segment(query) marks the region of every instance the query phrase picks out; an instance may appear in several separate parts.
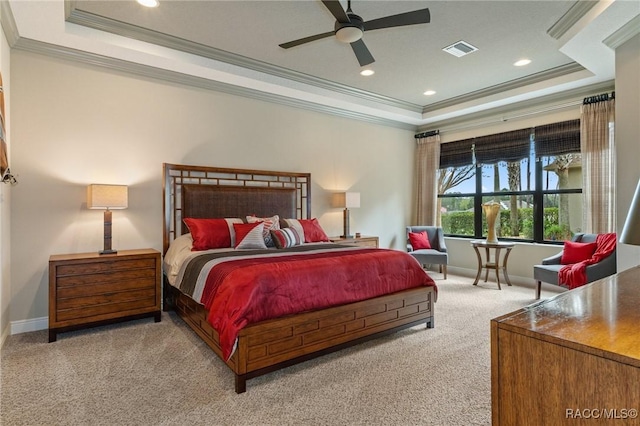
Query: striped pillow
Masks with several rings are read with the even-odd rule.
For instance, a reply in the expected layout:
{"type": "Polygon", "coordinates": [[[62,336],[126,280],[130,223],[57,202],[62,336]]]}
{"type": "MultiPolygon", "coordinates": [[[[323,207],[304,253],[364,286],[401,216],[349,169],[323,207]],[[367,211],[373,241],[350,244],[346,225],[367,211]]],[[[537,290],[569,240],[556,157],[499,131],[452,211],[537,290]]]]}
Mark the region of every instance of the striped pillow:
{"type": "Polygon", "coordinates": [[[277,248],[280,249],[296,246],[301,244],[301,239],[297,231],[293,228],[284,228],[280,229],[271,231],[272,240],[277,248]]]}
{"type": "Polygon", "coordinates": [[[263,222],[264,224],[263,236],[265,243],[267,247],[274,247],[274,243],[271,236],[270,231],[280,229],[279,220],[279,215],[275,215],[271,217],[266,217],[246,216],[247,223],[252,223],[263,222]]]}
{"type": "Polygon", "coordinates": [[[267,249],[263,236],[263,231],[264,225],[261,221],[257,223],[249,223],[245,224],[243,223],[239,224],[235,223],[233,225],[236,236],[236,249],[267,249]]]}

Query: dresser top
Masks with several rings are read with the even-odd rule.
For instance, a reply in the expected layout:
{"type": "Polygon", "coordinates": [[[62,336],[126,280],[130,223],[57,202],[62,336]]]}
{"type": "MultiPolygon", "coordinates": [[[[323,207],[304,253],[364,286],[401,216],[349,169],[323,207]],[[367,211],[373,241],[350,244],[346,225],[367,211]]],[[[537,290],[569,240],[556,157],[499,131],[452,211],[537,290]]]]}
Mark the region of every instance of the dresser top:
{"type": "Polygon", "coordinates": [[[546,300],[531,305],[493,320],[498,323],[498,327],[537,338],[621,361],[640,367],[640,266],[639,266],[561,294],[546,300]]]}
{"type": "Polygon", "coordinates": [[[61,254],[51,255],[49,261],[55,261],[73,260],[82,259],[95,259],[106,260],[128,256],[151,255],[155,255],[159,253],[157,250],[148,248],[148,249],[119,250],[114,254],[107,254],[101,255],[98,251],[85,253],[61,254]]]}

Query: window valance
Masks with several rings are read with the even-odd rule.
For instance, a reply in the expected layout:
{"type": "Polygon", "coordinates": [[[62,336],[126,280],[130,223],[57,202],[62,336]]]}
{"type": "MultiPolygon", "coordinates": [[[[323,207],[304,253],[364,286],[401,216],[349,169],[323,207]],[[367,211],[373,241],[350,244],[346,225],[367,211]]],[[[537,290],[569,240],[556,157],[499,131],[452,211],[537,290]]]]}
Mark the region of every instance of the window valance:
{"type": "Polygon", "coordinates": [[[535,149],[536,157],[561,155],[571,153],[576,153],[580,152],[580,120],[577,119],[540,126],[534,127],[535,139],[535,149]]]}

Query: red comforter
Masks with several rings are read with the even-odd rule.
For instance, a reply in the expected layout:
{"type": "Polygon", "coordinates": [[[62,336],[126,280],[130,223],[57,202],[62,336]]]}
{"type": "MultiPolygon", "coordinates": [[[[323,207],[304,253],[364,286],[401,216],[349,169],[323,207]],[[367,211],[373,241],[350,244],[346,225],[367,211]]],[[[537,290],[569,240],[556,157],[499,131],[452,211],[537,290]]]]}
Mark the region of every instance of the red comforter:
{"type": "MultiPolygon", "coordinates": [[[[220,258],[218,253],[209,264],[215,264],[208,271],[199,302],[209,311],[208,321],[218,331],[224,358],[228,359],[231,355],[238,331],[247,325],[267,319],[359,301],[419,286],[435,286],[434,282],[423,270],[416,260],[406,253],[395,250],[359,248],[330,244],[321,244],[313,249],[303,246],[287,250],[246,251],[226,253],[232,257],[220,258]]],[[[178,286],[183,290],[193,288],[193,284],[183,283],[178,286]]]]}

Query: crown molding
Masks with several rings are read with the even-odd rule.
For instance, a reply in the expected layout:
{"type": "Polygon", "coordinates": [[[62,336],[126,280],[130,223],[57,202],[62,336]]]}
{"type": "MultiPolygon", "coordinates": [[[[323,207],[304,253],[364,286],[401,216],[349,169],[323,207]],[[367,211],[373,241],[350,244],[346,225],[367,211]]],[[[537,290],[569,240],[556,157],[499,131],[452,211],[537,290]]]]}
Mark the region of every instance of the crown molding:
{"type": "Polygon", "coordinates": [[[550,27],[546,33],[555,39],[559,39],[565,34],[583,17],[599,2],[595,1],[577,0],[571,7],[559,20],[550,27]]]}
{"type": "Polygon", "coordinates": [[[49,56],[60,59],[78,62],[110,70],[189,86],[283,105],[367,122],[380,125],[415,131],[417,126],[411,124],[344,109],[329,106],[305,101],[221,82],[177,72],[87,52],[42,42],[22,37],[17,40],[13,47],[20,50],[49,56]]]}
{"type": "Polygon", "coordinates": [[[214,60],[309,85],[373,102],[417,113],[422,112],[422,106],[348,86],[253,59],[173,36],[100,16],[75,8],[75,2],[65,0],[66,21],[71,23],[152,44],[214,60]]]}
{"type": "Polygon", "coordinates": [[[626,24],[602,41],[604,44],[614,50],[635,36],[635,35],[640,34],[640,15],[637,15],[626,24]]]}
{"type": "Polygon", "coordinates": [[[578,109],[585,97],[615,90],[615,84],[612,80],[541,97],[462,116],[420,126],[418,132],[432,131],[436,129],[443,133],[465,129],[476,128],[488,125],[551,112],[558,112],[569,109],[578,109]]]}
{"type": "Polygon", "coordinates": [[[560,77],[585,70],[580,64],[573,62],[571,63],[547,70],[518,79],[499,84],[463,95],[425,106],[423,110],[423,114],[457,105],[463,103],[506,92],[510,90],[517,89],[525,86],[560,77]]]}
{"type": "Polygon", "coordinates": [[[16,23],[10,6],[8,1],[0,1],[0,21],[1,25],[9,46],[13,47],[19,38],[19,35],[16,23]]]}

